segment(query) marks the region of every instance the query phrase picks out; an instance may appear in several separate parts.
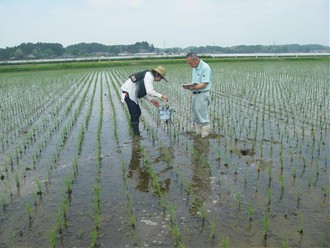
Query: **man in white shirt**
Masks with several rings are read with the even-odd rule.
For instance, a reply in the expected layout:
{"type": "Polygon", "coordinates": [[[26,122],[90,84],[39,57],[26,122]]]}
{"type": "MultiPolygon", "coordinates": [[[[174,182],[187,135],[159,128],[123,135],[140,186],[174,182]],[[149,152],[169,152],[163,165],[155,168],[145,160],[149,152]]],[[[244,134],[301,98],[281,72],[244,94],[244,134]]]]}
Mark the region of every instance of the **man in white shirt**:
{"type": "Polygon", "coordinates": [[[151,97],[157,97],[163,100],[168,100],[168,96],[159,93],[153,89],[153,81],[158,82],[163,79],[167,82],[165,77],[166,71],[165,67],[159,66],[157,68],[149,70],[142,71],[134,74],[130,76],[126,82],[121,86],[122,94],[122,101],[125,101],[127,105],[131,118],[131,125],[134,135],[140,135],[139,126],[139,120],[141,113],[140,107],[138,103],[138,99],[143,98],[148,101],[152,102],[155,107],[159,107],[159,102],[151,97]]]}

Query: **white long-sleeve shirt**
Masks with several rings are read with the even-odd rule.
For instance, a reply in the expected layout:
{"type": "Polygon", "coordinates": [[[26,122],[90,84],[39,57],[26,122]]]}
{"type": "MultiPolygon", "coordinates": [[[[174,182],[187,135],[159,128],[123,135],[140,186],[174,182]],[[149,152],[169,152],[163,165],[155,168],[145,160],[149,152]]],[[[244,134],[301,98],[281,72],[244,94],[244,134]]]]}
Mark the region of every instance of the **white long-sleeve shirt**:
{"type": "MultiPolygon", "coordinates": [[[[145,99],[149,101],[151,100],[153,96],[161,98],[162,96],[163,95],[159,93],[153,89],[154,76],[150,71],[146,72],[144,79],[144,83],[147,95],[143,97],[145,99]]],[[[129,78],[129,79],[125,81],[125,83],[121,86],[121,90],[127,92],[128,92],[130,99],[137,103],[138,105],[137,90],[137,84],[135,83],[129,78]]]]}

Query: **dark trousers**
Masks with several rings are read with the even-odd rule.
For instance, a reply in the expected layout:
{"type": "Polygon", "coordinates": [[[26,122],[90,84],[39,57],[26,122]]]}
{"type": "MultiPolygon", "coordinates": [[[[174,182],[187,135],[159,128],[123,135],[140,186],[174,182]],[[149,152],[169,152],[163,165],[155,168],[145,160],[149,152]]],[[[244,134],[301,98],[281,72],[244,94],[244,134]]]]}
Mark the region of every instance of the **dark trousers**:
{"type": "Polygon", "coordinates": [[[132,123],[139,122],[139,119],[141,115],[141,110],[139,105],[134,102],[134,101],[129,98],[129,94],[127,92],[126,94],[125,101],[127,105],[131,118],[131,121],[132,123]]]}

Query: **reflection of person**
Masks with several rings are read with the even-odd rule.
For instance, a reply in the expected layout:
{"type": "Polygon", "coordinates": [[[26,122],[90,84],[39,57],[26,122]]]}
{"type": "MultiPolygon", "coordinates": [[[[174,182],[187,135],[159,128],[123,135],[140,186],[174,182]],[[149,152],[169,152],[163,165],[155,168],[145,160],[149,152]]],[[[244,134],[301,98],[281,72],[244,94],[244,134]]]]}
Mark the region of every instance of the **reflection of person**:
{"type": "Polygon", "coordinates": [[[189,52],[186,56],[186,61],[189,66],[193,68],[192,71],[192,83],[181,85],[185,89],[191,90],[193,94],[192,97],[192,111],[193,121],[195,124],[196,134],[200,135],[204,137],[208,136],[210,131],[210,122],[209,117],[208,110],[211,100],[209,91],[210,91],[212,84],[211,80],[212,76],[212,72],[210,66],[196,55],[195,53],[189,52]]]}
{"type": "MultiPolygon", "coordinates": [[[[140,166],[141,161],[142,157],[140,143],[140,139],[136,136],[134,137],[133,138],[131,159],[129,165],[127,178],[132,178],[132,180],[136,181],[136,189],[143,192],[149,192],[149,189],[151,177],[150,173],[147,167],[144,167],[140,166]]],[[[160,182],[161,186],[161,190],[162,192],[166,192],[169,190],[169,186],[171,182],[171,178],[167,178],[160,182]]],[[[159,173],[161,173],[165,172],[169,168],[167,168],[163,171],[159,173]]]]}
{"type": "Polygon", "coordinates": [[[128,175],[128,177],[137,180],[137,184],[136,188],[141,191],[145,192],[149,192],[148,187],[149,183],[150,175],[147,168],[143,169],[141,169],[140,165],[142,156],[141,151],[140,143],[140,139],[136,138],[134,138],[132,144],[132,151],[131,158],[129,166],[128,175]],[[136,171],[137,172],[136,177],[137,175],[137,179],[134,175],[136,171]]]}
{"type": "Polygon", "coordinates": [[[121,87],[122,93],[122,101],[125,101],[127,105],[131,118],[131,126],[133,131],[135,135],[140,135],[139,126],[139,120],[141,113],[140,107],[138,103],[138,99],[143,98],[153,103],[154,107],[159,107],[159,103],[151,97],[157,97],[167,101],[168,100],[168,96],[160,94],[153,89],[153,81],[158,82],[163,79],[167,81],[165,78],[166,70],[163,66],[158,66],[157,68],[149,70],[142,71],[134,74],[129,77],[121,87]]]}
{"type": "Polygon", "coordinates": [[[192,200],[189,211],[195,214],[204,203],[208,196],[211,191],[211,184],[210,173],[209,169],[205,163],[207,161],[207,157],[209,153],[210,147],[209,140],[207,139],[195,138],[194,143],[194,149],[196,153],[192,158],[192,171],[193,173],[191,181],[191,188],[192,200]]]}

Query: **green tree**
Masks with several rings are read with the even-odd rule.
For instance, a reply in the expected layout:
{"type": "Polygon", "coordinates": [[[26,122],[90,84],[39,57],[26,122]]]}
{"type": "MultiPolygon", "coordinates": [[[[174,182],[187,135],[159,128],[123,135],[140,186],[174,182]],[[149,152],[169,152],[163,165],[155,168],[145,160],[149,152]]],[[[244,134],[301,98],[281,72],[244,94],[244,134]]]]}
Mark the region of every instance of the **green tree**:
{"type": "Polygon", "coordinates": [[[37,49],[33,49],[32,54],[35,58],[39,58],[40,57],[40,53],[37,49]]]}
{"type": "Polygon", "coordinates": [[[44,50],[43,49],[42,53],[44,57],[49,58],[55,55],[55,52],[50,48],[48,48],[44,50]]]}
{"type": "Polygon", "coordinates": [[[17,48],[14,53],[15,60],[16,59],[22,59],[24,56],[24,54],[22,50],[23,49],[17,48]]]}

